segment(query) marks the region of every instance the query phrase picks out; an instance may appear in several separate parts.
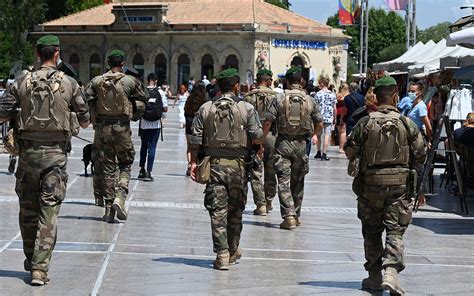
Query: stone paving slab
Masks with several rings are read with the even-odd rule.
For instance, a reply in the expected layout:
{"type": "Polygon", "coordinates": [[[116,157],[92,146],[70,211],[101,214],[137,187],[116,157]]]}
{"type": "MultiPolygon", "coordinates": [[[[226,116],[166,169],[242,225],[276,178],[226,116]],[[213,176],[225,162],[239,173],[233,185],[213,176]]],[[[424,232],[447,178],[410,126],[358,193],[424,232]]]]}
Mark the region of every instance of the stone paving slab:
{"type": "MultiPolygon", "coordinates": [[[[73,139],[73,152],[68,159],[69,189],[59,217],[58,242],[53,256],[50,273],[51,283],[44,287],[29,287],[29,274],[22,270],[23,257],[21,237],[18,231],[18,204],[14,189],[15,177],[6,172],[8,156],[0,153],[0,295],[255,295],[372,295],[360,289],[360,280],[365,277],[363,247],[360,225],[356,213],[356,201],[351,189],[352,180],[346,173],[347,160],[334,149],[330,151],[331,162],[323,162],[310,158],[310,173],[306,179],[302,217],[303,225],[292,232],[280,230],[277,225],[281,222],[276,199],[275,210],[265,217],[252,216],[254,206],[251,193],[248,197],[241,243],[244,255],[240,262],[227,272],[212,270],[212,261],[215,256],[212,251],[209,217],[203,206],[203,186],[194,183],[184,176],[186,169],[184,130],[178,128],[176,109],[166,119],[165,142],[159,142],[154,172],[155,183],[143,183],[133,179],[130,184],[129,219],[124,223],[108,224],[100,222],[104,210],[93,205],[92,178],[84,177],[81,150],[86,143],[73,139]]],[[[415,214],[413,221],[405,236],[407,269],[401,274],[401,280],[408,291],[407,295],[474,295],[474,217],[460,214],[459,201],[438,188],[428,207],[415,214]]],[[[134,141],[137,152],[132,174],[134,179],[138,173],[139,140],[134,123],[134,141]]],[[[82,138],[93,139],[92,128],[81,132],[82,138]]]]}

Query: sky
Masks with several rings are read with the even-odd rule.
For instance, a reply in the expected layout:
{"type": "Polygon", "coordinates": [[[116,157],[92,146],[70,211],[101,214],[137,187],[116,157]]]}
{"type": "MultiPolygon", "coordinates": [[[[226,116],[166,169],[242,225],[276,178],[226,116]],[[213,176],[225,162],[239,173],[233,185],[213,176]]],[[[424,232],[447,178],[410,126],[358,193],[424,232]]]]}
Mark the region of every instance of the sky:
{"type": "MultiPolygon", "coordinates": [[[[470,4],[474,5],[474,0],[416,0],[417,4],[417,25],[421,30],[441,22],[448,21],[453,22],[462,17],[471,13],[470,9],[461,10],[459,6],[470,4]]],[[[292,4],[291,9],[295,12],[306,17],[325,23],[328,17],[334,15],[338,9],[339,0],[293,0],[289,2],[292,4]]],[[[386,5],[384,0],[369,0],[369,4],[371,7],[388,9],[388,6],[386,5]]]]}

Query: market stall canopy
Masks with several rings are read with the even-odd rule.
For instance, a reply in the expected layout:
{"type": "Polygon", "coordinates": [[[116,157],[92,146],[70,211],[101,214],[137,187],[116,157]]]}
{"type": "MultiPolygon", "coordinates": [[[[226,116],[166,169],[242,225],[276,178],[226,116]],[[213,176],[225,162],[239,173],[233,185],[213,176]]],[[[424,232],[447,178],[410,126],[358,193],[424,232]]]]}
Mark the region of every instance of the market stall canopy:
{"type": "Polygon", "coordinates": [[[441,70],[447,67],[461,67],[474,64],[474,50],[457,45],[449,48],[447,39],[444,39],[436,43],[430,40],[427,44],[419,43],[412,48],[403,55],[396,59],[388,62],[376,64],[374,66],[374,70],[386,70],[391,72],[396,71],[408,71],[410,75],[417,75],[417,77],[422,77],[441,70]]]}
{"type": "Polygon", "coordinates": [[[474,66],[469,66],[464,68],[458,69],[454,72],[454,74],[453,78],[460,80],[474,80],[474,66]]]}
{"type": "Polygon", "coordinates": [[[465,29],[449,34],[447,38],[447,46],[454,46],[458,45],[464,47],[466,47],[472,49],[474,48],[474,27],[469,28],[465,29]]]}

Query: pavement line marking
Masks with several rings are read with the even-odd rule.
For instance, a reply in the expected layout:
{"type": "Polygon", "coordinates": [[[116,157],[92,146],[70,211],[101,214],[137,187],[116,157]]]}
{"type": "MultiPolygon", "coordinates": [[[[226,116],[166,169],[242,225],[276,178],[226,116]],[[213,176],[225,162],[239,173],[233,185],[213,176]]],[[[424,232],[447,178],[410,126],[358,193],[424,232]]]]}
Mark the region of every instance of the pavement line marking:
{"type": "Polygon", "coordinates": [[[16,235],[9,241],[0,249],[0,254],[2,254],[14,241],[18,240],[18,239],[21,235],[21,231],[18,231],[16,235]]]}
{"type": "MultiPolygon", "coordinates": [[[[241,261],[242,260],[267,261],[280,261],[297,262],[301,262],[330,263],[353,264],[364,264],[366,261],[359,261],[337,260],[332,260],[310,259],[305,259],[283,258],[275,258],[253,257],[242,257],[241,261]]],[[[123,252],[114,252],[114,254],[129,255],[147,255],[163,257],[176,258],[205,258],[214,259],[216,256],[202,255],[189,255],[158,253],[145,253],[123,252]]],[[[474,270],[474,265],[443,264],[414,263],[407,263],[407,266],[428,266],[445,267],[468,268],[473,268],[474,270]]]]}
{"type": "MultiPolygon", "coordinates": [[[[91,294],[91,296],[97,296],[99,290],[101,286],[109,263],[117,242],[120,233],[123,227],[124,223],[120,223],[115,231],[115,233],[110,245],[107,251],[105,259],[100,270],[91,294]]],[[[136,180],[129,198],[126,202],[125,207],[126,212],[129,212],[129,208],[132,201],[135,195],[136,190],[138,186],[139,180],[136,180]]]]}
{"type": "MultiPolygon", "coordinates": [[[[16,235],[9,241],[0,249],[0,254],[2,254],[12,243],[20,238],[21,234],[21,231],[18,231],[16,235]]],[[[67,188],[68,190],[70,186],[71,186],[77,181],[78,177],[77,175],[68,185],[67,188]]],[[[17,200],[17,198],[14,199],[17,200]]]]}

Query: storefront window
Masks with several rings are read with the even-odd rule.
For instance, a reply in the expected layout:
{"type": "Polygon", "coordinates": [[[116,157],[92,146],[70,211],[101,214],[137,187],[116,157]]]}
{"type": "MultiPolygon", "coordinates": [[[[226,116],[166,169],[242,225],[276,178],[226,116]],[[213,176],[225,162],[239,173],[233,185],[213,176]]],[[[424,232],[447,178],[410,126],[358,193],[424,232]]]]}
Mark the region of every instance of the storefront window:
{"type": "Polygon", "coordinates": [[[205,78],[203,77],[206,76],[208,80],[209,79],[214,75],[214,61],[211,55],[209,54],[207,54],[203,56],[201,62],[201,79],[205,78]]]}
{"type": "Polygon", "coordinates": [[[179,57],[178,62],[178,78],[177,82],[178,86],[182,84],[188,85],[188,82],[190,78],[190,62],[189,58],[186,54],[183,54],[179,57]]]}
{"type": "Polygon", "coordinates": [[[166,58],[164,54],[158,54],[155,59],[155,72],[158,78],[158,85],[162,85],[165,80],[167,80],[167,62],[166,58]]]}
{"type": "Polygon", "coordinates": [[[133,64],[132,66],[139,74],[139,78],[142,82],[144,78],[144,59],[142,55],[138,53],[134,56],[133,60],[133,64]]]}

